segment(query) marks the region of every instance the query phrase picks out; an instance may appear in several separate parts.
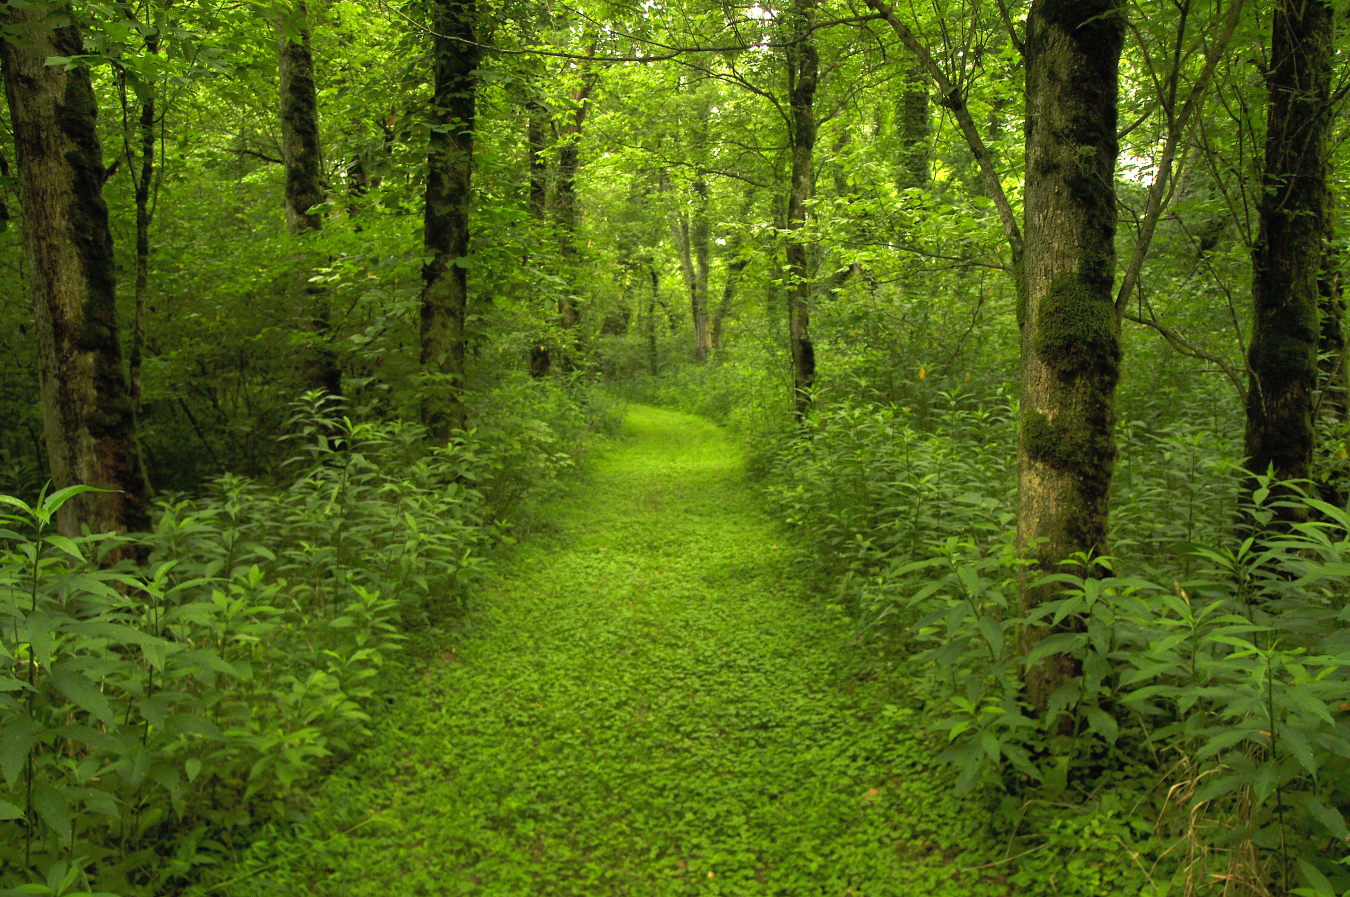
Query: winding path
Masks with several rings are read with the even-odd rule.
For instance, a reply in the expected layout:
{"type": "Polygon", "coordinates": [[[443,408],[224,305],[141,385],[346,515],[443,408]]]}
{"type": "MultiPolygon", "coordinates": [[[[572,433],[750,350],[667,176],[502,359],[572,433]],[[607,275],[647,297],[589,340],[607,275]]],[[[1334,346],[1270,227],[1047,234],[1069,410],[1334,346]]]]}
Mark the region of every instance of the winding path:
{"type": "Polygon", "coordinates": [[[631,408],[623,437],[594,462],[589,478],[551,512],[556,533],[521,549],[476,613],[480,623],[455,657],[448,652],[424,673],[419,692],[402,700],[378,732],[379,743],[327,789],[348,812],[378,812],[379,818],[313,857],[312,893],[330,895],[792,895],[973,895],[1006,893],[999,878],[958,871],[979,861],[961,853],[983,839],[929,762],[931,751],[911,734],[914,718],[903,697],[885,693],[847,643],[851,624],[798,584],[787,534],[757,506],[734,440],[698,418],[640,406],[631,408]]]}

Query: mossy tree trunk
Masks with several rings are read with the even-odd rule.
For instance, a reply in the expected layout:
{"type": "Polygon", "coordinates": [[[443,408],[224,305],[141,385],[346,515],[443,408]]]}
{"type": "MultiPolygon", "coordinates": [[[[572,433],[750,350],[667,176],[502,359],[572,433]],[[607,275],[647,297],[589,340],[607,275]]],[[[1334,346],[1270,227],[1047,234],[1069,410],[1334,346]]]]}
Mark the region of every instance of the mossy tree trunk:
{"type": "MultiPolygon", "coordinates": [[[[541,227],[545,224],[547,204],[547,124],[549,120],[548,108],[535,97],[527,102],[527,148],[529,160],[529,210],[532,220],[541,227]]],[[[551,355],[545,338],[542,334],[532,343],[530,353],[530,374],[536,378],[546,377],[550,372],[552,364],[551,355]]]]}
{"type": "Polygon", "coordinates": [[[786,248],[789,334],[793,379],[794,409],[799,419],[806,414],[815,377],[815,358],[809,328],[811,283],[804,232],[811,189],[813,156],[816,134],[814,102],[819,76],[819,57],[811,34],[813,13],[812,0],[796,0],[790,15],[791,41],[786,49],[791,123],[791,173],[789,178],[786,215],[787,244],[786,248]]]}
{"type": "Polygon", "coordinates": [[[930,161],[932,134],[932,125],[930,111],[930,81],[921,65],[916,64],[905,73],[903,89],[897,109],[897,133],[900,144],[897,185],[901,189],[926,187],[930,178],[930,161]]]}
{"type": "Polygon", "coordinates": [[[429,384],[421,412],[432,437],[443,440],[466,424],[464,403],[471,189],[479,50],[475,40],[476,0],[437,0],[432,4],[434,81],[425,201],[423,287],[421,297],[420,362],[429,384]]]}
{"type": "MultiPolygon", "coordinates": [[[[1114,305],[1118,66],[1126,25],[1124,0],[1035,0],[1027,21],[1025,238],[1018,320],[1021,331],[1022,359],[1018,542],[1023,555],[1035,562],[1024,574],[1022,601],[1025,612],[1058,595],[1056,586],[1035,586],[1035,579],[1078,553],[1101,554],[1106,550],[1109,487],[1115,459],[1115,393],[1121,356],[1119,320],[1114,305]]],[[[1053,693],[1078,673],[1070,657],[1056,654],[1026,672],[1029,701],[1043,714],[1051,706],[1053,693]]],[[[1023,647],[1028,651],[1050,632],[1047,626],[1027,627],[1023,647]]]]}
{"type": "Polygon", "coordinates": [[[1279,479],[1307,477],[1314,447],[1312,404],[1317,384],[1319,274],[1322,269],[1328,205],[1327,182],[1327,144],[1333,32],[1333,6],[1324,0],[1276,0],[1273,8],[1270,66],[1266,80],[1269,95],[1257,240],[1252,248],[1254,313],[1252,338],[1248,353],[1249,373],[1245,443],[1248,470],[1259,475],[1271,468],[1279,479]]]}
{"type": "Polygon", "coordinates": [[[289,23],[296,25],[296,33],[288,35],[285,28],[278,24],[278,65],[282,139],[281,144],[285,174],[285,200],[288,231],[293,234],[321,230],[323,215],[309,211],[327,200],[323,178],[317,96],[305,3],[296,2],[295,17],[289,23]]]}
{"type": "MultiPolygon", "coordinates": [[[[285,206],[288,232],[294,236],[317,233],[323,228],[323,214],[312,210],[327,200],[320,136],[317,93],[305,2],[296,2],[290,19],[278,25],[278,60],[282,158],[284,170],[285,206]]],[[[314,343],[311,356],[307,359],[306,381],[332,395],[341,395],[341,368],[332,344],[331,311],[327,291],[310,282],[310,270],[297,271],[297,290],[312,321],[314,343]]]]}
{"type": "Polygon", "coordinates": [[[115,295],[116,265],[107,207],[101,194],[106,172],[96,122],[98,108],[88,69],[45,65],[49,56],[74,57],[85,52],[78,28],[65,16],[49,16],[43,4],[21,8],[6,6],[0,14],[6,33],[0,53],[18,164],[25,254],[35,313],[45,438],[53,486],[58,489],[82,483],[112,492],[83,494],[61,507],[57,524],[63,535],[76,536],[84,525],[94,532],[145,530],[149,525],[131,398],[123,371],[115,295]]]}

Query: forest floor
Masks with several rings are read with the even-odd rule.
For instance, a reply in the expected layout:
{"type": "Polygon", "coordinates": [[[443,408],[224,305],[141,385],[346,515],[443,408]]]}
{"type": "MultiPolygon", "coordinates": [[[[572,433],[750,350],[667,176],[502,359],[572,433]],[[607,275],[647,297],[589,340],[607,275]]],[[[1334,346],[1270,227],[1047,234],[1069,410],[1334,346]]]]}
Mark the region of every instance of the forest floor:
{"type": "Polygon", "coordinates": [[[1000,895],[1012,892],[995,862],[1004,852],[983,833],[985,813],[951,796],[948,774],[931,761],[938,748],[920,728],[914,700],[884,684],[850,642],[852,623],[805,587],[786,533],[760,506],[734,439],[708,422],[675,412],[632,406],[622,436],[592,460],[587,476],[547,512],[546,533],[526,539],[474,607],[465,636],[431,654],[414,685],[377,724],[375,744],[330,779],[319,799],[319,829],[303,842],[274,844],[271,866],[213,894],[413,895],[857,895],[1000,895]]]}

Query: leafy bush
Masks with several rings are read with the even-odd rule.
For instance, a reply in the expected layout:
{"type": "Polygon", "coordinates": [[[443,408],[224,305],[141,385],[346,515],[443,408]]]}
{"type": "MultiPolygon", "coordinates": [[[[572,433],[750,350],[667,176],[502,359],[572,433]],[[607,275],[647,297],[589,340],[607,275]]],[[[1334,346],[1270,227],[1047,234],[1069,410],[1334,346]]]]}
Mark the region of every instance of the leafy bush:
{"type": "Polygon", "coordinates": [[[946,735],[941,759],[955,764],[959,791],[982,790],[1012,830],[1070,853],[1084,848],[1061,837],[1062,808],[1131,796],[1130,809],[1112,809],[1119,822],[1092,816],[1131,856],[1132,889],[1202,889],[1216,875],[1260,892],[1269,884],[1286,892],[1301,883],[1330,895],[1350,887],[1350,876],[1339,863],[1348,832],[1339,808],[1350,804],[1350,730],[1343,719],[1350,697],[1345,575],[1350,572],[1350,514],[1335,505],[1311,497],[1277,499],[1268,480],[1256,491],[1242,542],[1237,540],[1236,440],[1183,411],[1166,422],[1127,419],[1121,426],[1121,457],[1113,493],[1113,543],[1121,558],[1079,558],[1047,579],[1061,585],[1060,597],[1023,616],[1019,606],[1021,568],[1014,535],[1016,412],[1005,396],[970,398],[939,393],[922,411],[853,399],[819,401],[805,423],[779,444],[768,478],[769,493],[808,548],[809,570],[856,614],[859,637],[872,639],[892,678],[913,683],[928,701],[931,724],[946,735]],[[1021,687],[1026,669],[1053,654],[1070,656],[1080,673],[1055,695],[1045,718],[1031,711],[1021,687]],[[1032,628],[1051,633],[1028,651],[1022,636],[1032,628]],[[1282,531],[1273,522],[1290,516],[1302,522],[1282,531]]]}
{"type": "Polygon", "coordinates": [[[386,685],[385,661],[400,648],[405,627],[443,624],[459,613],[525,494],[570,468],[595,420],[613,418],[614,409],[598,401],[590,413],[556,389],[518,386],[515,394],[498,393],[498,412],[486,426],[491,442],[473,432],[446,446],[428,445],[418,425],[352,421],[334,401],[313,393],[295,404],[290,430],[292,481],[277,489],[235,476],[220,476],[202,498],[161,501],[155,532],[131,538],[63,537],[52,526],[57,509],[83,486],[44,496],[35,504],[0,495],[0,777],[0,888],[24,886],[24,893],[159,893],[179,886],[262,823],[289,819],[297,795],[368,734],[366,724],[386,685]],[[109,564],[112,551],[143,556],[109,564]]]}

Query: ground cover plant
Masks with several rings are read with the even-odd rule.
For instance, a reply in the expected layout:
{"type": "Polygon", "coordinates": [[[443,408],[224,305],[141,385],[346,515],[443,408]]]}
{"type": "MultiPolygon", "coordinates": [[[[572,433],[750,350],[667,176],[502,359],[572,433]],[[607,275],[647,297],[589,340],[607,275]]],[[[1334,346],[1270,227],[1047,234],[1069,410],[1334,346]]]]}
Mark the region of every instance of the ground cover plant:
{"type": "MultiPolygon", "coordinates": [[[[622,433],[558,510],[551,536],[523,549],[482,595],[475,631],[433,659],[387,716],[376,746],[328,781],[304,838],[258,847],[214,894],[413,894],[763,894],[831,892],[865,894],[1002,894],[1015,885],[977,815],[952,795],[907,686],[878,678],[846,640],[853,625],[841,607],[820,608],[797,574],[797,550],[762,508],[744,474],[744,457],[727,433],[685,414],[635,406],[622,433]]],[[[1136,889],[1144,880],[1127,863],[1106,863],[1098,849],[1079,867],[1059,874],[1061,887],[1136,889]]]]}

